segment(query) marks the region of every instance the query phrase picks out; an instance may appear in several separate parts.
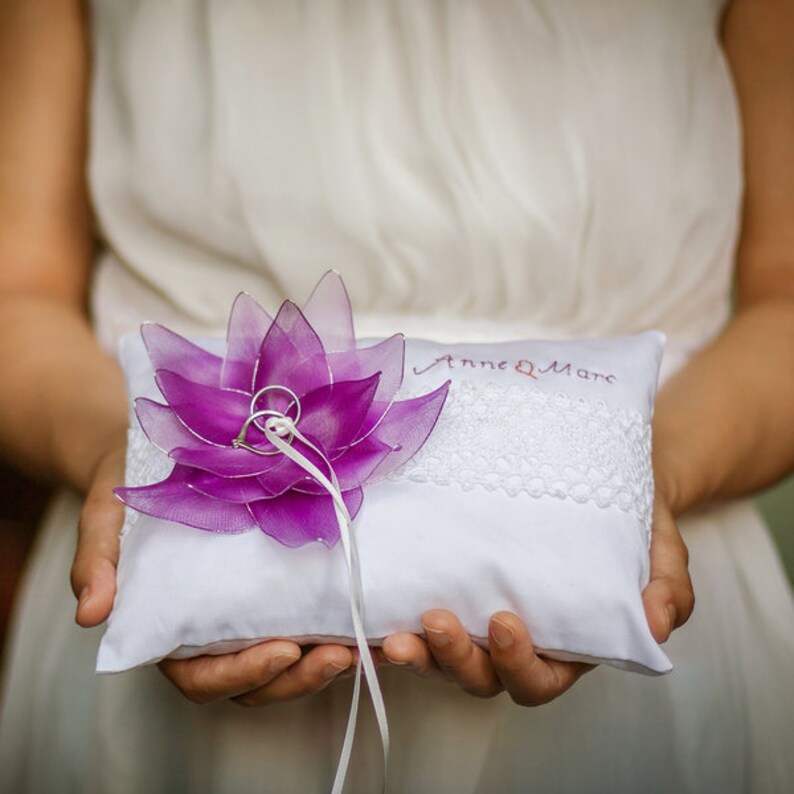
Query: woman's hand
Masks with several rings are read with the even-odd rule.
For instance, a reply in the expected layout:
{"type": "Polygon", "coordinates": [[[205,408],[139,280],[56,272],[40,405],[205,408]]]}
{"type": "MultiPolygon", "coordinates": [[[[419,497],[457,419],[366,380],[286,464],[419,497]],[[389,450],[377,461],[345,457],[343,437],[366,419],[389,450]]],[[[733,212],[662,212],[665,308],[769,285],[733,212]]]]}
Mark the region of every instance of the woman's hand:
{"type": "Polygon", "coordinates": [[[236,653],[213,656],[206,655],[184,660],[166,659],[159,663],[160,670],[189,700],[201,704],[229,698],[239,705],[250,707],[264,706],[270,703],[291,700],[320,691],[355,664],[353,649],[339,645],[323,645],[314,647],[306,653],[295,643],[284,640],[271,640],[236,653]]]}
{"type": "Polygon", "coordinates": [[[93,627],[105,621],[110,614],[116,590],[116,569],[119,556],[120,534],[124,519],[124,507],[111,490],[124,481],[125,463],[125,446],[119,445],[99,460],[85,498],[78,527],[78,541],[71,572],[71,582],[73,591],[78,600],[75,622],[84,627],[93,627]]]}
{"type": "Polygon", "coordinates": [[[517,705],[534,706],[549,702],[567,690],[594,665],[548,659],[537,654],[525,626],[517,616],[509,612],[499,612],[492,617],[489,626],[489,650],[485,651],[474,643],[454,615],[446,610],[431,610],[423,615],[424,638],[405,632],[393,635],[384,640],[382,652],[385,660],[423,676],[440,676],[458,685],[465,691],[478,697],[491,697],[505,690],[517,705]]]}
{"type": "MultiPolygon", "coordinates": [[[[258,706],[277,701],[289,700],[319,691],[355,663],[355,652],[345,646],[333,645],[318,646],[305,653],[294,643],[282,639],[260,644],[236,653],[180,660],[166,659],[159,666],[164,675],[191,701],[201,703],[230,698],[243,706],[258,706]]],[[[101,624],[110,614],[116,590],[116,571],[119,555],[119,534],[124,520],[124,507],[111,490],[124,480],[124,449],[121,445],[100,460],[89,488],[80,520],[77,549],[72,569],[72,588],[78,599],[76,620],[83,628],[101,624]]]]}
{"type": "Polygon", "coordinates": [[[654,506],[653,525],[650,554],[650,580],[643,592],[643,599],[646,615],[651,632],[658,643],[664,643],[673,631],[688,620],[694,609],[695,597],[688,569],[688,551],[679,531],[672,511],[666,499],[658,494],[658,487],[654,506]]]}
{"type": "MultiPolygon", "coordinates": [[[[489,623],[489,650],[485,651],[473,642],[453,613],[443,610],[433,610],[423,615],[424,637],[403,633],[393,635],[385,640],[382,651],[385,660],[424,676],[441,676],[458,685],[465,691],[479,697],[491,697],[505,690],[517,705],[534,706],[549,702],[568,690],[592,665],[548,659],[536,653],[526,627],[517,616],[509,612],[496,613],[489,623]]],[[[650,580],[642,595],[649,626],[654,637],[660,643],[666,641],[673,629],[683,624],[690,616],[695,603],[687,567],[688,553],[666,501],[657,495],[654,513],[650,561],[651,565],[650,580]]]]}

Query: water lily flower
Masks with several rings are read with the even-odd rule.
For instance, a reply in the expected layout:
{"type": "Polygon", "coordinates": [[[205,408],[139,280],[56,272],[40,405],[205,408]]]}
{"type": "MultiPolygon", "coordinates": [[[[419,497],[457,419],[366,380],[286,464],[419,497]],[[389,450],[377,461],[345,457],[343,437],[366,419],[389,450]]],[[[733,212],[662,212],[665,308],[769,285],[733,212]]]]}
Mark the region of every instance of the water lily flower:
{"type": "Polygon", "coordinates": [[[334,476],[350,517],[355,517],[363,502],[363,488],[380,480],[407,461],[419,450],[436,424],[450,384],[414,399],[396,400],[404,370],[404,338],[399,334],[366,348],[357,349],[349,298],[340,277],[331,271],[319,282],[303,310],[286,300],[273,319],[245,292],[236,297],[230,316],[225,356],[216,356],[159,324],[144,324],[142,334],[164,403],[140,397],[136,402],[136,415],[147,438],[175,462],[167,479],[147,486],[118,488],[114,492],[129,507],[149,515],[213,532],[236,533],[256,528],[292,548],[318,539],[331,547],[339,540],[339,528],[331,495],[307,470],[274,447],[265,434],[267,422],[282,421],[284,440],[325,474],[334,476]]]}

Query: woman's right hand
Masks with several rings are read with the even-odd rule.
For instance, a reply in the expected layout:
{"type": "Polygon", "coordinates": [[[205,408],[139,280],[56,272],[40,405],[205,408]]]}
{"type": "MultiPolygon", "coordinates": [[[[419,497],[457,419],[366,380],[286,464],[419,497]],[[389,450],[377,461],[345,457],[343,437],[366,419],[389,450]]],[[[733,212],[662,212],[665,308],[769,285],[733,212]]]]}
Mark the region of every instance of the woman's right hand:
{"type": "MultiPolygon", "coordinates": [[[[339,645],[323,645],[304,652],[296,643],[285,640],[274,640],[256,645],[240,652],[214,656],[201,656],[185,660],[165,659],[159,663],[160,671],[190,700],[199,704],[228,698],[243,706],[260,706],[272,702],[294,699],[320,690],[356,663],[355,650],[339,645]]],[[[124,481],[125,450],[120,446],[103,457],[97,466],[87,494],[79,524],[78,543],[71,574],[72,588],[78,599],[76,622],[83,627],[97,626],[109,617],[116,591],[116,571],[119,557],[120,533],[124,518],[124,507],[111,490],[124,481]]]]}
{"type": "Polygon", "coordinates": [[[84,627],[93,627],[105,621],[110,614],[116,590],[116,570],[119,556],[120,534],[124,519],[124,505],[113,495],[112,488],[124,482],[125,448],[120,446],[101,458],[95,469],[93,478],[87,491],[78,527],[78,538],[76,551],[71,571],[71,582],[73,591],[78,600],[75,622],[84,627]]]}

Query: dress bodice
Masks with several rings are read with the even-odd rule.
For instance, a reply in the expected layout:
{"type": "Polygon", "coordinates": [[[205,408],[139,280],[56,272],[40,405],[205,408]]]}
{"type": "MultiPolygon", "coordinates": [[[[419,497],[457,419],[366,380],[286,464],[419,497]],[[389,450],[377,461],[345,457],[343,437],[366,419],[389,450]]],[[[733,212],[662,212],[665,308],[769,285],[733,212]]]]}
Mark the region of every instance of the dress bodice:
{"type": "Polygon", "coordinates": [[[270,307],[286,296],[302,299],[323,272],[333,267],[344,275],[362,330],[444,337],[611,335],[659,327],[680,350],[694,350],[717,332],[727,316],[741,183],[739,134],[733,91],[717,37],[719,4],[710,0],[497,0],[325,0],[318,2],[103,0],[94,6],[95,42],[91,182],[100,225],[108,247],[96,283],[97,315],[106,340],[145,319],[166,319],[189,330],[221,331],[234,294],[245,288],[270,307]]]}

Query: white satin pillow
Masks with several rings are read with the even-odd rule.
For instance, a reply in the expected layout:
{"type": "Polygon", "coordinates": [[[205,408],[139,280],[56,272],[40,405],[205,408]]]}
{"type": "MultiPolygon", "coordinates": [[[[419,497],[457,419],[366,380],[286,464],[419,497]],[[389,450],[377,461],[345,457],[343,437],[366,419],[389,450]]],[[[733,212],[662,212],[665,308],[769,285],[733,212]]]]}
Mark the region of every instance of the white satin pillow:
{"type": "MultiPolygon", "coordinates": [[[[405,379],[400,397],[426,393],[451,378],[450,394],[435,430],[417,456],[383,482],[367,488],[363,506],[353,525],[360,557],[367,635],[375,645],[397,630],[421,633],[420,614],[431,608],[453,609],[471,635],[485,644],[489,616],[508,608],[524,618],[536,646],[553,658],[597,662],[644,673],[664,673],[672,666],[649,632],[640,595],[649,575],[650,517],[653,497],[650,424],[664,337],[658,332],[606,340],[447,345],[407,339],[405,379]]],[[[163,659],[237,650],[269,638],[354,644],[345,564],[340,545],[330,549],[319,543],[289,549],[258,530],[231,535],[207,532],[128,511],[123,537],[115,604],[98,654],[97,671],[116,672],[163,659]]],[[[142,485],[162,479],[172,467],[168,458],[148,442],[131,413],[126,485],[142,485]]],[[[138,396],[160,398],[144,346],[136,334],[123,339],[120,352],[131,402],[138,396]]],[[[215,353],[223,350],[222,340],[200,342],[215,353]]]]}

